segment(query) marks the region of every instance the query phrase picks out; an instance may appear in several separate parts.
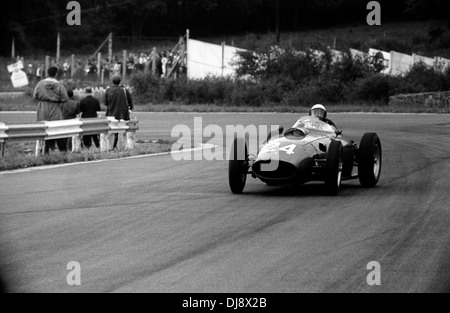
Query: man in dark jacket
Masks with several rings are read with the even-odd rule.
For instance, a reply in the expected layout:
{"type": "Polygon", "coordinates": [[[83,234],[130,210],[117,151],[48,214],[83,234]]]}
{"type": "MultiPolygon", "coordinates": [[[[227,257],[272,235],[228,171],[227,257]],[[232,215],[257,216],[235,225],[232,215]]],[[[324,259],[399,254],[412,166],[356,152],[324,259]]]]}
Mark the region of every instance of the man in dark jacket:
{"type": "MultiPolygon", "coordinates": [[[[133,108],[132,98],[130,93],[124,86],[120,86],[121,80],[120,76],[115,75],[112,79],[113,86],[108,89],[105,94],[105,106],[107,107],[106,114],[107,117],[113,117],[118,120],[130,121],[130,112],[133,108]]],[[[118,138],[118,134],[115,134],[114,144],[113,149],[117,148],[118,138]]]]}
{"type": "Polygon", "coordinates": [[[71,119],[75,119],[80,112],[80,105],[79,101],[75,100],[73,91],[72,90],[68,90],[67,95],[68,93],[69,101],[63,105],[63,118],[64,120],[71,119]]]}
{"type": "MultiPolygon", "coordinates": [[[[82,114],[81,118],[97,118],[98,114],[97,112],[101,111],[100,103],[98,99],[94,98],[92,95],[92,88],[86,88],[86,92],[87,96],[80,102],[80,110],[82,114]]],[[[97,135],[88,135],[83,137],[83,143],[85,147],[89,149],[92,145],[92,139],[94,142],[96,147],[99,148],[100,144],[99,139],[97,135]]]]}
{"type": "Polygon", "coordinates": [[[129,91],[124,87],[120,86],[121,80],[120,76],[115,75],[112,80],[113,86],[108,89],[105,94],[105,105],[107,108],[106,112],[106,116],[110,117],[114,117],[118,120],[122,120],[129,121],[130,117],[129,111],[133,109],[133,103],[131,95],[129,91]]]}

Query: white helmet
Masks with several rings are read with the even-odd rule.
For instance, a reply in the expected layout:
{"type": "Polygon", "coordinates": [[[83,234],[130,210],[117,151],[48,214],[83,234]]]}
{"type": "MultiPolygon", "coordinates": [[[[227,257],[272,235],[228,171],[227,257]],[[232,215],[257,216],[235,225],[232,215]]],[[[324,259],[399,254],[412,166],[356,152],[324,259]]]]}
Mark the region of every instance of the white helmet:
{"type": "Polygon", "coordinates": [[[319,104],[316,104],[311,108],[310,113],[311,116],[317,117],[321,120],[322,120],[326,119],[327,115],[327,113],[326,109],[323,105],[319,104]]]}

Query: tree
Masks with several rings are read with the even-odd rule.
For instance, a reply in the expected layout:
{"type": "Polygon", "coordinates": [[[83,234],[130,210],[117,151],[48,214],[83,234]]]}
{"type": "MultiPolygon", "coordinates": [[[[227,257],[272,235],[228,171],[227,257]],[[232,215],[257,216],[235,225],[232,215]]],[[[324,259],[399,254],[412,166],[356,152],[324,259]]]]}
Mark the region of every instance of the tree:
{"type": "Polygon", "coordinates": [[[441,18],[445,17],[449,18],[450,5],[448,0],[405,0],[406,12],[409,13],[418,18],[441,18]]]}
{"type": "Polygon", "coordinates": [[[117,6],[116,10],[116,14],[118,18],[122,21],[126,20],[131,21],[131,34],[133,38],[140,38],[143,36],[143,32],[146,22],[152,18],[156,18],[160,19],[167,15],[167,1],[161,0],[137,0],[121,6],[117,6]]]}

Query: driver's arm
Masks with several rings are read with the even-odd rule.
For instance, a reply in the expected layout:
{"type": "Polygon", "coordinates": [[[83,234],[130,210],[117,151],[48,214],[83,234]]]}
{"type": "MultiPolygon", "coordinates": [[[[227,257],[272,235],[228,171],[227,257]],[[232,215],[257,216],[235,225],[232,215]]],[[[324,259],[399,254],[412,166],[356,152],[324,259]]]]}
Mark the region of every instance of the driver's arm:
{"type": "Polygon", "coordinates": [[[336,128],[338,127],[334,124],[334,122],[327,118],[326,121],[328,124],[336,128]]]}

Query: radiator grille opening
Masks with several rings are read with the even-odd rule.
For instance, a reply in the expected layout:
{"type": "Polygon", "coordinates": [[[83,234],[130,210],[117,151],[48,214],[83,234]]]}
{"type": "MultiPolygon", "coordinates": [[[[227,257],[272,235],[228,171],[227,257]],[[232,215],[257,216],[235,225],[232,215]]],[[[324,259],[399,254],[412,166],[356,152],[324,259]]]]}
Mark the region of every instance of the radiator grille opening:
{"type": "Polygon", "coordinates": [[[293,178],[296,174],[296,167],[291,164],[286,162],[280,161],[276,170],[272,171],[266,171],[267,168],[271,169],[274,165],[270,165],[270,161],[261,161],[253,164],[253,171],[255,175],[261,178],[274,179],[282,179],[284,180],[293,178]],[[262,166],[264,163],[265,167],[262,166]]]}

